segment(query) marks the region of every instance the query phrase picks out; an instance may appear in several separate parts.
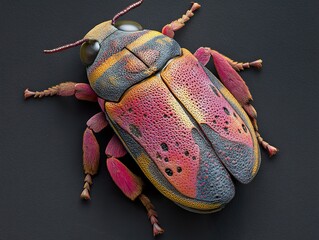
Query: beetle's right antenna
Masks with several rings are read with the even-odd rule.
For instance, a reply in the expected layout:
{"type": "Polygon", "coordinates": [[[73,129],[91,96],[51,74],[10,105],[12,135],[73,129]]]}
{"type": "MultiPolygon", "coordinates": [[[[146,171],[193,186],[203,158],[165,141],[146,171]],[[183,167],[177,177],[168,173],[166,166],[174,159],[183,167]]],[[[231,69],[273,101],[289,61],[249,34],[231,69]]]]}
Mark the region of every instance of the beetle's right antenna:
{"type": "Polygon", "coordinates": [[[143,3],[144,0],[140,0],[140,1],[134,3],[130,5],[124,9],[120,12],[115,15],[112,20],[112,25],[114,25],[117,19],[131,10],[139,6],[143,3]]]}

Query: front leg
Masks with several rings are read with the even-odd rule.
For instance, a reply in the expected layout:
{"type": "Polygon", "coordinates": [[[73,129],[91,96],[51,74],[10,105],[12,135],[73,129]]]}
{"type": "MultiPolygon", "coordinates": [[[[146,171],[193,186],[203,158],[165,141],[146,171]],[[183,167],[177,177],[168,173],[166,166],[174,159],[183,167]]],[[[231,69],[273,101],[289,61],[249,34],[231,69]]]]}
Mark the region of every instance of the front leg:
{"type": "Polygon", "coordinates": [[[72,96],[74,95],[77,99],[82,100],[95,102],[99,99],[98,98],[96,94],[92,89],[89,84],[84,83],[66,82],[65,83],[61,83],[55,86],[53,86],[45,90],[41,91],[31,91],[28,89],[25,90],[24,95],[25,99],[27,99],[31,97],[38,98],[57,95],[58,96],[72,96]]]}
{"type": "MultiPolygon", "coordinates": [[[[94,134],[99,132],[107,126],[107,122],[105,117],[104,112],[100,112],[89,119],[87,123],[87,127],[83,135],[83,166],[85,175],[83,191],[82,190],[81,197],[83,199],[90,199],[90,187],[92,184],[92,176],[96,174],[98,170],[100,153],[100,148],[98,143],[94,134]]],[[[75,96],[78,100],[82,100],[95,102],[98,101],[102,109],[104,109],[103,100],[97,97],[95,93],[91,88],[89,84],[83,83],[65,82],[49,88],[43,91],[31,91],[27,89],[25,90],[24,95],[25,99],[32,97],[36,98],[40,98],[50,96],[75,96]]]]}
{"type": "Polygon", "coordinates": [[[165,25],[162,29],[162,33],[167,36],[171,38],[173,38],[175,34],[174,32],[180,29],[185,26],[185,24],[193,15],[194,17],[194,11],[195,11],[201,7],[198,3],[192,3],[191,9],[186,12],[182,17],[174,21],[173,21],[169,24],[165,25]]]}

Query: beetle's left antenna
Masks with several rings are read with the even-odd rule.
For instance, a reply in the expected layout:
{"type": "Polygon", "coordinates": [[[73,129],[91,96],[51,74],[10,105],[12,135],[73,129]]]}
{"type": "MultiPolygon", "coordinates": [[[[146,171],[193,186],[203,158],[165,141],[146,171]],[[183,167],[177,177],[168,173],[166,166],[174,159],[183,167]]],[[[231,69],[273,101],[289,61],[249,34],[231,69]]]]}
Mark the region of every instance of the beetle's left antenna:
{"type": "Polygon", "coordinates": [[[57,48],[49,50],[44,50],[43,52],[47,54],[55,53],[58,52],[74,47],[80,45],[85,42],[89,40],[90,39],[83,39],[79,40],[73,43],[67,44],[63,46],[61,46],[57,48]]]}
{"type": "Polygon", "coordinates": [[[143,3],[144,0],[140,0],[140,1],[134,3],[130,5],[124,9],[120,12],[115,15],[112,20],[112,25],[114,25],[117,19],[125,14],[131,10],[139,6],[143,3]]]}

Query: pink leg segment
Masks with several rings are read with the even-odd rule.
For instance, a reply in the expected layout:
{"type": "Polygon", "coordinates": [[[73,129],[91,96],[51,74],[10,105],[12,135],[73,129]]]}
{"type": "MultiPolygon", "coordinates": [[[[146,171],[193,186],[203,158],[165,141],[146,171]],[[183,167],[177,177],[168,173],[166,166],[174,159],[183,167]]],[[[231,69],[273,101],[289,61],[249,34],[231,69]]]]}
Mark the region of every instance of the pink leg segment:
{"type": "Polygon", "coordinates": [[[123,145],[120,141],[116,135],[114,135],[111,139],[107,146],[105,150],[105,153],[107,157],[111,157],[120,158],[126,155],[127,152],[123,145]]]}
{"type": "Polygon", "coordinates": [[[180,29],[185,26],[185,22],[187,22],[193,15],[194,17],[194,11],[195,11],[201,7],[198,3],[193,3],[191,9],[186,12],[182,17],[177,20],[173,21],[169,24],[165,25],[162,29],[162,33],[167,36],[173,38],[175,34],[174,32],[180,29]]]}
{"type": "Polygon", "coordinates": [[[127,153],[124,147],[120,141],[117,136],[114,135],[106,148],[105,152],[107,156],[106,164],[109,172],[113,180],[123,193],[127,197],[133,201],[138,198],[146,208],[148,216],[153,227],[153,236],[160,234],[165,231],[159,226],[157,218],[157,214],[154,207],[150,201],[142,192],[142,188],[143,184],[142,180],[133,173],[121,162],[117,158],[123,157],[127,153]]]}
{"type": "Polygon", "coordinates": [[[212,56],[214,63],[215,67],[217,71],[221,81],[237,100],[249,116],[254,127],[259,144],[268,151],[269,155],[271,156],[277,153],[278,149],[270,145],[270,144],[263,140],[258,131],[257,119],[257,113],[255,109],[251,104],[252,100],[252,96],[245,82],[241,77],[236,71],[244,70],[244,68],[248,68],[252,67],[261,68],[262,59],[257,60],[250,63],[240,63],[236,62],[212,49],[208,48],[200,47],[194,54],[194,55],[202,65],[206,65],[212,56]]]}
{"type": "Polygon", "coordinates": [[[244,62],[246,63],[240,62],[238,62],[233,60],[229,58],[224,55],[223,56],[227,61],[235,70],[239,72],[239,71],[243,71],[245,69],[249,69],[247,68],[253,67],[259,69],[263,68],[262,67],[262,60],[260,59],[250,62],[244,62]]]}
{"type": "Polygon", "coordinates": [[[82,100],[96,102],[97,100],[97,96],[93,90],[91,88],[89,84],[83,83],[65,82],[49,88],[43,91],[36,91],[34,92],[27,89],[25,90],[24,95],[25,99],[32,97],[37,98],[42,98],[42,97],[58,95],[59,96],[72,96],[74,95],[77,99],[82,100]]]}
{"type": "Polygon", "coordinates": [[[141,179],[134,174],[122,163],[116,158],[114,157],[109,157],[106,162],[108,170],[113,180],[116,184],[121,190],[124,194],[127,197],[133,201],[134,200],[142,193],[142,186],[143,184],[141,179]]]}
{"type": "MultiPolygon", "coordinates": [[[[226,56],[219,53],[219,54],[223,56],[232,67],[238,72],[248,68],[253,67],[259,69],[262,67],[262,60],[260,59],[250,62],[246,62],[244,63],[235,61],[226,56]]],[[[205,66],[208,62],[210,59],[212,50],[210,48],[200,47],[194,54],[194,56],[198,59],[201,64],[205,66]]]]}
{"type": "Polygon", "coordinates": [[[100,154],[100,148],[98,143],[94,134],[99,132],[107,126],[107,122],[105,116],[103,112],[101,112],[96,114],[88,120],[86,129],[83,136],[83,166],[85,175],[84,184],[83,190],[81,194],[81,198],[88,200],[90,199],[90,187],[92,184],[92,176],[96,174],[98,170],[100,154]]]}

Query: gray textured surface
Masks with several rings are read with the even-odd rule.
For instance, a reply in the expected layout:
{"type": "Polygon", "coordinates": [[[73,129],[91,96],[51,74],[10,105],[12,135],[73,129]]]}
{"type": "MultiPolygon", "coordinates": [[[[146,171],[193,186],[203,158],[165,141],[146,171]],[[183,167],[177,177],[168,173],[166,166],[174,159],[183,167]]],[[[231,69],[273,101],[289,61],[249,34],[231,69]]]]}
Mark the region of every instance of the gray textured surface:
{"type": "Polygon", "coordinates": [[[163,41],[168,37],[163,35],[157,36],[138,47],[130,49],[128,45],[140,37],[153,31],[145,30],[144,31],[130,32],[116,31],[101,42],[101,49],[94,62],[87,70],[88,74],[94,70],[97,64],[101,65],[101,62],[108,62],[107,60],[110,56],[123,53],[125,57],[122,57],[119,61],[112,65],[112,61],[109,61],[109,66],[98,79],[97,78],[92,87],[99,96],[109,101],[119,101],[125,91],[135,84],[145,79],[159,70],[172,58],[180,54],[180,47],[177,42],[173,40],[172,42],[163,41]],[[153,61],[148,65],[148,60],[153,58],[153,61]],[[145,49],[153,51],[151,52],[145,52],[145,49]],[[158,52],[158,56],[154,54],[158,52]],[[128,66],[128,61],[131,64],[128,66]]]}
{"type": "Polygon", "coordinates": [[[206,124],[201,124],[202,129],[209,140],[213,144],[216,153],[228,170],[235,178],[244,183],[248,183],[252,178],[251,170],[253,167],[253,161],[252,161],[254,154],[251,148],[248,148],[245,144],[233,142],[228,140],[221,137],[206,124]],[[225,160],[225,158],[231,159],[229,161],[225,160]],[[226,149],[232,149],[230,151],[226,149]]]}
{"type": "MultiPolygon", "coordinates": [[[[44,56],[41,50],[77,40],[98,23],[110,18],[118,11],[126,6],[129,1],[73,1],[69,0],[43,1],[16,1],[2,0],[0,9],[1,31],[0,63],[1,67],[1,146],[1,160],[0,239],[8,240],[103,239],[121,240],[128,239],[152,239],[151,229],[142,204],[129,202],[112,182],[106,171],[102,153],[101,168],[92,188],[92,202],[87,204],[80,201],[79,196],[83,182],[81,159],[82,136],[86,121],[99,110],[97,105],[77,101],[72,98],[55,98],[24,102],[22,95],[25,88],[40,89],[65,81],[86,82],[86,73],[79,60],[79,49],[73,49],[53,56],[44,56]]],[[[281,149],[279,155],[270,160],[262,151],[262,165],[256,178],[248,185],[236,184],[236,197],[221,211],[214,214],[203,215],[191,213],[182,209],[163,197],[146,181],[146,189],[159,213],[159,219],[167,233],[158,239],[202,239],[245,240],[318,239],[319,203],[318,174],[319,164],[317,151],[319,128],[315,125],[318,121],[319,55],[319,43],[318,1],[267,0],[253,1],[201,1],[203,7],[187,26],[175,35],[180,45],[194,51],[200,46],[209,46],[235,59],[244,60],[263,58],[264,66],[261,72],[251,70],[241,73],[249,86],[254,98],[259,120],[260,130],[265,138],[281,149]]],[[[144,4],[126,16],[141,23],[145,28],[160,29],[165,24],[181,15],[189,5],[189,0],[146,0],[144,4]]],[[[106,135],[111,136],[111,131],[106,131],[98,136],[103,149],[106,144],[106,135]]],[[[129,158],[124,162],[138,172],[129,158]]]]}
{"type": "Polygon", "coordinates": [[[197,198],[206,201],[219,203],[223,205],[228,203],[234,197],[235,193],[234,185],[233,184],[228,173],[222,165],[219,159],[209,143],[199,132],[197,129],[193,128],[192,133],[194,139],[200,150],[200,164],[199,171],[197,177],[197,198]]]}

